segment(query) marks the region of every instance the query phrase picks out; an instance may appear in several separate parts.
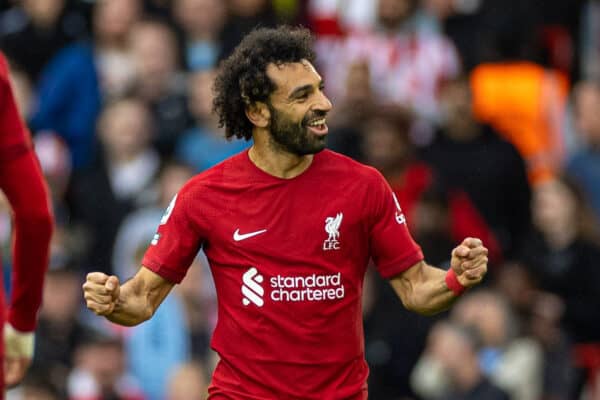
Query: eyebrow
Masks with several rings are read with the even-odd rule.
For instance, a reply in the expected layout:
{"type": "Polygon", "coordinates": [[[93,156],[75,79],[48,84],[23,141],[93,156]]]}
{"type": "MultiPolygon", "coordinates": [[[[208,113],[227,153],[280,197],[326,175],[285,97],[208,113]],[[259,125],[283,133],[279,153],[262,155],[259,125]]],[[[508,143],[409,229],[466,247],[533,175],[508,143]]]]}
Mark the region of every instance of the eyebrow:
{"type": "MultiPolygon", "coordinates": [[[[296,88],[292,91],[288,97],[288,98],[292,99],[297,98],[304,94],[304,92],[312,91],[313,90],[313,86],[312,84],[308,84],[296,88]]],[[[321,82],[320,80],[317,87],[322,88],[324,84],[322,79],[321,82]]]]}

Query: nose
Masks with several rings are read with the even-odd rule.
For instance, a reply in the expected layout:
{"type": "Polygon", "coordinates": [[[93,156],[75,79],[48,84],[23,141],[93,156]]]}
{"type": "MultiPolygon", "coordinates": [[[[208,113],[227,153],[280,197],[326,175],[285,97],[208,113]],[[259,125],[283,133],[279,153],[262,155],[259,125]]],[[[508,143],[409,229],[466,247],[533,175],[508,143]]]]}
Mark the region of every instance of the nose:
{"type": "Polygon", "coordinates": [[[332,108],[332,104],[328,97],[322,92],[319,92],[319,96],[318,100],[315,104],[313,109],[325,112],[329,112],[332,108]]]}

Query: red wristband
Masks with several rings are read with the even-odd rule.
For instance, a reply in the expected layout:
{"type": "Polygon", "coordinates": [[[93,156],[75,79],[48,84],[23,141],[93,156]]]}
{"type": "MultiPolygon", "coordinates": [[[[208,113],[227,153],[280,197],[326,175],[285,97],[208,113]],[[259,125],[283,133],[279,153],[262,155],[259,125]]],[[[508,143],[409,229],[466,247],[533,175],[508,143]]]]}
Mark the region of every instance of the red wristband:
{"type": "Polygon", "coordinates": [[[466,287],[461,284],[458,280],[456,275],[453,269],[449,269],[445,277],[445,282],[448,288],[457,296],[462,294],[466,289],[466,287]]]}

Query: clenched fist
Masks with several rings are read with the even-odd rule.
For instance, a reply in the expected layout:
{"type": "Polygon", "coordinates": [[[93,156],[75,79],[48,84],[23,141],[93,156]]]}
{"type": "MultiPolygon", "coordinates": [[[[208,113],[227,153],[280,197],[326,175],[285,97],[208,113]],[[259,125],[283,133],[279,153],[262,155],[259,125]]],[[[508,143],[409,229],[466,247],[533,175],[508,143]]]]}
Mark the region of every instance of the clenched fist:
{"type": "Polygon", "coordinates": [[[120,284],[119,279],[115,276],[110,276],[100,272],[92,272],[87,275],[86,281],[82,286],[87,307],[98,315],[106,316],[111,314],[117,305],[120,293],[120,284]]]}
{"type": "Polygon", "coordinates": [[[451,266],[459,282],[462,286],[467,288],[475,285],[481,282],[487,271],[488,256],[488,249],[484,247],[480,239],[472,238],[465,238],[463,242],[452,251],[451,266]]]}

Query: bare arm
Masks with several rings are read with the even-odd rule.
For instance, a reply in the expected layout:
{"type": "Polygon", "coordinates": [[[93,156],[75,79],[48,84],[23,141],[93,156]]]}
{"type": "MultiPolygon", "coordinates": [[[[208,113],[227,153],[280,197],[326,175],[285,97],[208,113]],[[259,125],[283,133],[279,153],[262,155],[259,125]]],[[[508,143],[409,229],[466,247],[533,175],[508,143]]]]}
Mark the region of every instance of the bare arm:
{"type": "Polygon", "coordinates": [[[98,315],[102,315],[114,323],[126,326],[132,326],[137,325],[151,318],[159,306],[166,297],[174,285],[147,268],[142,266],[135,276],[121,286],[117,277],[95,272],[88,274],[87,279],[83,286],[84,294],[88,307],[98,315]]]}
{"type": "MultiPolygon", "coordinates": [[[[427,265],[423,260],[402,273],[391,279],[390,283],[406,308],[424,315],[433,315],[449,308],[457,296],[447,285],[445,280],[447,272],[441,269],[427,265]]],[[[487,270],[487,250],[478,239],[466,238],[461,245],[454,249],[452,253],[451,266],[460,284],[465,287],[471,287],[481,282],[487,270]]]]}

